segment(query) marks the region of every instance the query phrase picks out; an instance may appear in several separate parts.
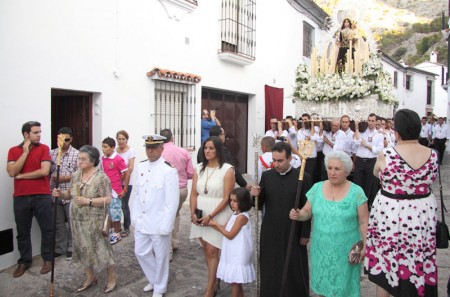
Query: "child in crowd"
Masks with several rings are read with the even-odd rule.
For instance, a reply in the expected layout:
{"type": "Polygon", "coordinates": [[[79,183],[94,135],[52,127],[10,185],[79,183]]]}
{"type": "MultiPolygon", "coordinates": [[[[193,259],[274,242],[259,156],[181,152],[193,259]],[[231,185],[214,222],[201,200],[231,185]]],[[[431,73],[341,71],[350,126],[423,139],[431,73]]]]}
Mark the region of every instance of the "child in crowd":
{"type": "Polygon", "coordinates": [[[121,237],[120,233],[121,229],[121,218],[122,214],[121,203],[121,198],[127,193],[122,188],[122,179],[126,179],[130,174],[123,158],[115,152],[116,141],[112,138],[108,137],[102,141],[102,150],[104,154],[102,157],[102,169],[108,177],[111,183],[112,191],[112,200],[109,206],[109,210],[113,231],[110,235],[110,243],[114,244],[120,241],[121,237]]]}
{"type": "Polygon", "coordinates": [[[217,277],[227,283],[232,285],[232,297],[243,297],[244,295],[242,284],[255,281],[255,270],[253,266],[252,256],[253,252],[253,244],[251,230],[251,224],[248,212],[252,206],[252,200],[249,192],[244,188],[237,188],[230,194],[230,207],[234,212],[225,227],[212,220],[210,221],[209,225],[219,231],[224,235],[221,254],[217,273],[217,277]]]}

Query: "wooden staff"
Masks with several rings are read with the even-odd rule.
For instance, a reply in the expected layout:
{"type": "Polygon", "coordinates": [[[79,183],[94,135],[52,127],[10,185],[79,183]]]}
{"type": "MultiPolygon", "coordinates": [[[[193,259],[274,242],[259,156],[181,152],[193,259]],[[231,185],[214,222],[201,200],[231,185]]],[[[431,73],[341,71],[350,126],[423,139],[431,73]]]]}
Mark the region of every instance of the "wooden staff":
{"type": "MultiPolygon", "coordinates": [[[[298,146],[298,150],[302,160],[301,165],[297,188],[296,197],[294,204],[294,209],[298,209],[299,205],[302,188],[302,185],[304,176],[304,172],[307,158],[312,154],[313,149],[315,145],[315,141],[306,140],[304,141],[299,141],[298,146]]],[[[285,287],[287,279],[287,275],[292,245],[294,236],[295,225],[297,222],[292,220],[290,230],[285,260],[284,265],[279,297],[284,297],[285,287]]],[[[305,288],[307,288],[307,285],[304,276],[302,276],[305,288]]]]}
{"type": "MultiPolygon", "coordinates": [[[[58,198],[54,197],[53,213],[54,217],[53,224],[53,252],[52,265],[51,274],[50,293],[50,297],[54,297],[54,277],[55,259],[56,237],[56,230],[57,212],[57,208],[58,198]]],[[[63,134],[59,134],[57,140],[58,151],[57,158],[57,166],[56,175],[55,188],[59,188],[60,163],[61,161],[62,146],[64,145],[65,138],[63,134]]]]}
{"type": "MultiPolygon", "coordinates": [[[[260,293],[260,276],[259,253],[259,201],[258,196],[255,196],[256,223],[255,224],[255,254],[256,262],[255,260],[256,272],[256,279],[255,283],[256,287],[256,297],[259,297],[260,293]]],[[[258,185],[258,162],[260,143],[261,138],[258,134],[254,134],[253,137],[254,159],[254,179],[255,185],[258,185]]]]}

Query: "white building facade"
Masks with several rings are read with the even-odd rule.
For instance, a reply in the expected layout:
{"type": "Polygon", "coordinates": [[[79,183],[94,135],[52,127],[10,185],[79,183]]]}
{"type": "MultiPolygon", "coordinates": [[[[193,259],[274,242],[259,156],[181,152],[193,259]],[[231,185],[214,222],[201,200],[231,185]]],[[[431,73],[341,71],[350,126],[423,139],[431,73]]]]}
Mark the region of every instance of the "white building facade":
{"type": "Polygon", "coordinates": [[[398,105],[397,109],[401,109],[405,108],[413,110],[421,117],[426,116],[433,113],[434,107],[434,91],[437,83],[435,74],[415,67],[409,67],[394,60],[388,56],[383,54],[382,59],[383,69],[387,71],[391,75],[394,88],[394,92],[398,101],[398,105]]]}
{"type": "Polygon", "coordinates": [[[439,117],[447,117],[448,111],[448,94],[447,90],[442,86],[446,87],[445,76],[447,72],[447,66],[437,63],[437,54],[433,51],[430,56],[430,61],[423,62],[415,66],[416,69],[424,70],[425,71],[430,72],[436,75],[436,80],[434,86],[432,89],[433,105],[433,114],[439,117]]]}
{"type": "MultiPolygon", "coordinates": [[[[21,127],[24,122],[35,120],[42,123],[42,142],[54,148],[57,128],[68,125],[74,129],[75,145],[91,144],[99,148],[103,139],[108,136],[115,137],[117,130],[125,129],[130,135],[129,145],[135,148],[138,162],[145,159],[141,136],[167,128],[174,130],[176,144],[191,150],[194,157],[200,145],[200,117],[202,108],[217,109],[217,114],[227,132],[228,144],[239,161],[241,170],[250,173],[254,171],[254,156],[252,146],[252,133],[264,133],[265,109],[265,85],[283,89],[283,110],[286,115],[295,108],[290,97],[294,85],[296,68],[318,40],[326,15],[310,0],[266,1],[244,0],[198,1],[193,0],[125,1],[29,1],[20,0],[0,2],[0,94],[3,113],[1,124],[4,129],[4,144],[1,151],[0,167],[6,168],[7,149],[22,142],[21,127]]],[[[3,169],[0,176],[2,203],[0,210],[0,233],[2,246],[6,240],[13,245],[13,250],[0,254],[0,269],[14,265],[18,258],[13,207],[13,181],[3,169]]],[[[33,256],[40,251],[40,232],[34,219],[32,231],[33,256]]]]}

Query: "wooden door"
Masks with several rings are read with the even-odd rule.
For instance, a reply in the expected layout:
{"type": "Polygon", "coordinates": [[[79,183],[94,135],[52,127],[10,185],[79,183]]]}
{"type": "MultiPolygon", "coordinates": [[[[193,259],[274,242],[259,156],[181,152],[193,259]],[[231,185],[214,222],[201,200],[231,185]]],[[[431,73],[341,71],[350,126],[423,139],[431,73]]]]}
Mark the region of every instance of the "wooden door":
{"type": "Polygon", "coordinates": [[[51,147],[55,149],[56,145],[57,133],[60,127],[70,127],[74,132],[72,146],[78,149],[82,146],[86,144],[92,145],[92,93],[64,90],[52,89],[51,107],[52,119],[52,140],[51,147]]]}
{"type": "Polygon", "coordinates": [[[247,173],[247,150],[248,128],[248,95],[204,88],[202,90],[202,109],[216,109],[216,115],[226,133],[226,138],[225,145],[230,149],[233,154],[235,159],[236,167],[243,173],[247,173]]]}

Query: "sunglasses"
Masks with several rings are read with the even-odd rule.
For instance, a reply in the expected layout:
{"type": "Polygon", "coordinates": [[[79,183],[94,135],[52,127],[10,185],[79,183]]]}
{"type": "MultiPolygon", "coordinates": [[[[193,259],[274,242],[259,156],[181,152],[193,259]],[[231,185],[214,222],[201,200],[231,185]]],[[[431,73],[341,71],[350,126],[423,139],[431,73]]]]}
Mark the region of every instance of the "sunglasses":
{"type": "Polygon", "coordinates": [[[70,142],[72,140],[69,138],[65,138],[64,141],[66,142],[70,142]]]}

